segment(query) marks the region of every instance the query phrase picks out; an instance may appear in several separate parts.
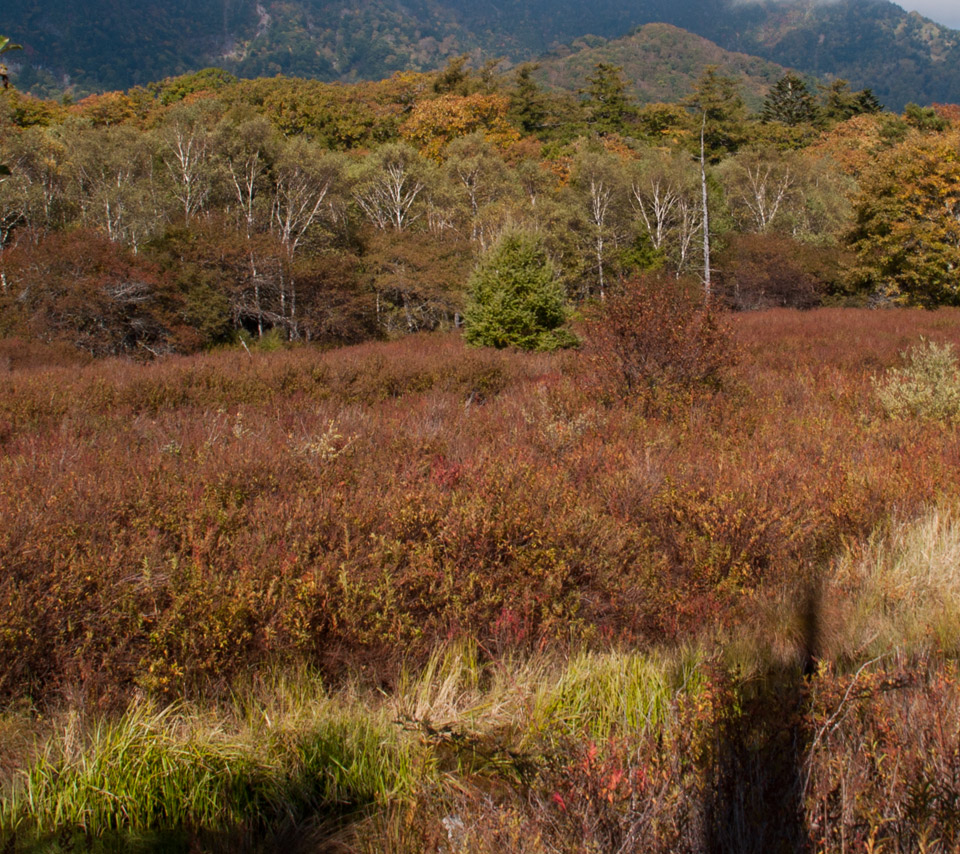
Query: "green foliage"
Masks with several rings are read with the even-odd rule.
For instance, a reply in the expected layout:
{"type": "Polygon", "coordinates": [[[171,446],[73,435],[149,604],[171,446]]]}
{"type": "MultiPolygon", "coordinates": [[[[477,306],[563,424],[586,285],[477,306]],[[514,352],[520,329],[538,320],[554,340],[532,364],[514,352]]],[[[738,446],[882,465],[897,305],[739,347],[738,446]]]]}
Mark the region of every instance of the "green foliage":
{"type": "MultiPolygon", "coordinates": [[[[22,50],[22,46],[18,44],[12,44],[8,36],[0,36],[0,55],[13,50],[22,50]]],[[[6,64],[0,63],[0,80],[4,89],[8,89],[9,81],[6,64]]]]}
{"type": "Polygon", "coordinates": [[[433,86],[434,91],[439,94],[450,94],[467,95],[469,88],[470,71],[466,67],[470,55],[460,55],[449,59],[445,68],[436,76],[433,86]]]}
{"type": "Polygon", "coordinates": [[[532,235],[514,233],[506,236],[480,260],[470,279],[470,302],[464,314],[464,338],[471,346],[512,347],[528,350],[551,350],[575,345],[577,339],[563,327],[568,315],[563,291],[555,275],[553,266],[540,240],[532,235]]]}
{"type": "Polygon", "coordinates": [[[777,82],[768,94],[761,111],[762,121],[775,121],[792,126],[811,123],[816,120],[818,112],[816,103],[805,82],[795,74],[788,73],[777,82]]]}
{"type": "MultiPolygon", "coordinates": [[[[746,109],[740,93],[740,84],[736,79],[721,74],[716,66],[708,66],[699,77],[690,96],[683,102],[693,114],[697,126],[703,123],[706,152],[710,160],[715,162],[725,155],[736,151],[747,140],[746,109]]],[[[699,146],[699,133],[695,141],[699,146]]]]}
{"type": "Polygon", "coordinates": [[[921,131],[930,131],[937,132],[945,130],[949,127],[949,121],[942,117],[931,107],[921,107],[914,103],[907,103],[904,109],[904,120],[912,127],[921,131]]]}
{"type": "Polygon", "coordinates": [[[525,133],[533,133],[540,130],[548,113],[544,95],[531,74],[540,67],[535,64],[525,63],[518,68],[515,75],[515,84],[510,96],[510,104],[511,114],[525,133]]]}
{"type": "Polygon", "coordinates": [[[626,93],[626,85],[622,75],[623,68],[606,63],[597,63],[591,76],[587,78],[588,87],[585,91],[586,98],[585,107],[588,125],[594,133],[601,134],[622,132],[631,112],[626,93]]]}
{"type": "Polygon", "coordinates": [[[301,819],[320,811],[330,818],[360,810],[411,788],[410,747],[376,715],[345,717],[320,696],[309,697],[316,709],[305,722],[300,710],[286,716],[279,731],[270,726],[245,732],[232,721],[234,731],[228,738],[216,725],[190,719],[182,708],[170,707],[158,712],[143,704],[135,705],[117,720],[102,719],[85,725],[73,711],[65,726],[26,771],[22,785],[0,807],[0,833],[16,828],[19,839],[85,830],[89,840],[137,832],[183,830],[233,833],[275,822],[301,819]]]}
{"type": "Polygon", "coordinates": [[[148,91],[158,98],[161,104],[166,105],[172,104],[182,100],[193,93],[202,92],[216,92],[238,82],[238,78],[220,68],[211,67],[196,72],[165,80],[147,87],[148,91]]]}
{"type": "Polygon", "coordinates": [[[633,242],[622,246],[617,259],[619,267],[629,275],[633,276],[639,273],[655,272],[664,268],[668,260],[663,248],[655,248],[647,232],[641,232],[636,237],[633,242]]]}
{"type": "Polygon", "coordinates": [[[960,418],[960,371],[953,345],[949,343],[938,343],[921,339],[921,343],[901,353],[903,367],[888,370],[881,378],[874,378],[874,388],[881,405],[886,412],[893,417],[909,416],[940,421],[954,421],[960,418]]]}
{"type": "Polygon", "coordinates": [[[821,98],[824,118],[833,121],[844,121],[856,115],[878,113],[884,109],[869,88],[854,92],[850,90],[848,81],[844,79],[836,79],[827,87],[823,88],[821,98]]]}

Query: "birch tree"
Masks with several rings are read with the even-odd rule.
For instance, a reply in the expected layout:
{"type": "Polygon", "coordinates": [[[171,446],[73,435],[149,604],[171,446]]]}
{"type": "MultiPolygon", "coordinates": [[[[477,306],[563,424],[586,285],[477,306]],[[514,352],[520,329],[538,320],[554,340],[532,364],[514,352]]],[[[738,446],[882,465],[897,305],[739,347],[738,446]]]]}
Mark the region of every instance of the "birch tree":
{"type": "Polygon", "coordinates": [[[630,199],[636,222],[652,248],[665,259],[667,265],[677,277],[689,272],[692,265],[691,251],[697,235],[701,234],[703,222],[702,203],[693,166],[685,156],[657,152],[640,161],[633,169],[630,182],[630,199]]]}
{"type": "Polygon", "coordinates": [[[624,235],[624,212],[627,200],[625,175],[622,163],[614,155],[593,151],[582,151],[575,164],[572,183],[579,196],[582,209],[585,213],[589,229],[593,267],[595,271],[596,293],[602,301],[606,294],[610,250],[617,247],[624,235]]]}
{"type": "Polygon", "coordinates": [[[223,123],[218,130],[217,148],[227,177],[228,193],[236,203],[238,217],[248,239],[257,231],[265,227],[272,217],[271,204],[263,202],[268,185],[268,171],[276,156],[274,131],[265,117],[258,117],[238,125],[223,123]]]}
{"type": "Polygon", "coordinates": [[[749,149],[730,158],[718,167],[717,173],[725,189],[730,212],[739,229],[745,231],[766,232],[774,226],[779,214],[786,209],[796,191],[798,182],[797,170],[789,155],[767,150],[749,149]]]}
{"type": "Polygon", "coordinates": [[[216,171],[213,162],[212,135],[205,125],[202,113],[190,106],[177,111],[166,126],[160,130],[161,157],[171,182],[171,193],[183,214],[183,219],[187,223],[203,210],[212,193],[216,171]]]}
{"type": "Polygon", "coordinates": [[[362,168],[353,192],[354,199],[369,222],[378,229],[404,231],[420,218],[423,209],[417,202],[425,187],[426,165],[414,149],[404,144],[387,144],[369,157],[362,168]]]}
{"type": "Polygon", "coordinates": [[[321,151],[300,138],[287,143],[280,153],[273,175],[272,196],[272,226],[280,242],[292,259],[312,228],[322,219],[325,203],[335,181],[339,178],[341,171],[340,161],[334,156],[321,151]]]}
{"type": "Polygon", "coordinates": [[[125,243],[136,252],[143,241],[159,223],[160,215],[154,194],[153,153],[142,134],[126,125],[91,129],[78,136],[71,142],[73,176],[83,223],[103,234],[113,243],[125,243]]]}

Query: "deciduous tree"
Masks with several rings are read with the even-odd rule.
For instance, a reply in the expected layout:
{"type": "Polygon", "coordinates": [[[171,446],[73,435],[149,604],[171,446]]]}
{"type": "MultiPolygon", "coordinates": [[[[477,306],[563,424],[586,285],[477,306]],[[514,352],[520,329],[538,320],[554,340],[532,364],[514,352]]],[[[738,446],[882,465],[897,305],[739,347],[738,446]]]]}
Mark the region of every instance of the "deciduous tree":
{"type": "Polygon", "coordinates": [[[855,225],[850,236],[851,245],[857,254],[857,266],[852,275],[857,284],[896,302],[929,306],[960,303],[960,135],[953,133],[923,137],[915,134],[879,158],[872,170],[864,176],[854,209],[855,225]]]}
{"type": "Polygon", "coordinates": [[[371,224],[380,230],[391,229],[402,232],[420,217],[421,211],[416,204],[425,186],[427,168],[425,164],[414,149],[405,144],[389,144],[383,146],[362,165],[353,190],[354,199],[371,224]]]}
{"type": "Polygon", "coordinates": [[[419,102],[399,130],[403,138],[417,147],[423,155],[438,162],[442,160],[445,148],[453,139],[481,132],[486,140],[495,145],[503,146],[519,139],[519,134],[508,121],[509,99],[503,95],[475,93],[470,95],[443,95],[437,98],[419,102]]]}

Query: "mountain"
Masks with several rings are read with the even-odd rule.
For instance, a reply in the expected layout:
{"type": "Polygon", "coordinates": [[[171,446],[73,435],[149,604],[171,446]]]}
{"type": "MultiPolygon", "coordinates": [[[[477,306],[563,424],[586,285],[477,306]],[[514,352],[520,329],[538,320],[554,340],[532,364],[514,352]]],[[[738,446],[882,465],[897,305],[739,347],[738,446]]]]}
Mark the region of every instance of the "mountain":
{"type": "Polygon", "coordinates": [[[854,88],[870,87],[889,108],[901,108],[905,102],[960,102],[960,32],[939,25],[885,0],[596,0],[488,0],[193,0],[86,0],[12,0],[0,6],[0,31],[27,48],[12,64],[20,87],[49,92],[70,83],[78,93],[140,84],[207,65],[218,65],[242,76],[285,74],[336,80],[378,79],[398,70],[424,70],[439,67],[450,57],[469,52],[475,59],[501,56],[512,62],[526,61],[590,34],[613,40],[646,24],[664,22],[688,30],[730,51],[752,55],[820,77],[846,77],[854,88]]]}
{"type": "Polygon", "coordinates": [[[901,109],[909,100],[923,104],[960,102],[960,31],[949,29],[883,0],[839,0],[835,2],[806,1],[785,3],[767,0],[761,3],[745,3],[734,9],[734,15],[704,34],[726,48],[767,58],[813,75],[847,78],[855,88],[869,87],[888,108],[901,109]]]}
{"type": "Polygon", "coordinates": [[[707,66],[717,66],[720,72],[739,81],[747,105],[759,109],[768,90],[787,70],[782,66],[759,57],[727,51],[707,39],[668,24],[647,24],[627,36],[613,40],[591,37],[578,40],[541,58],[535,77],[548,88],[569,91],[586,88],[587,79],[600,62],[622,67],[628,93],[642,104],[654,102],[674,102],[690,93],[694,83],[707,66]]]}

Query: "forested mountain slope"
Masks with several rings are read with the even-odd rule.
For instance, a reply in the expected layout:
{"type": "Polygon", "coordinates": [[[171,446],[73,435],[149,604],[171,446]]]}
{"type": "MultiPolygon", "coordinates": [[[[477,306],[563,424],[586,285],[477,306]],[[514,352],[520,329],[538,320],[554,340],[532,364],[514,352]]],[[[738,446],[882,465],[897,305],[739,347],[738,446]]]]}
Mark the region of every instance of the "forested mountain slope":
{"type": "Polygon", "coordinates": [[[727,49],[755,55],[809,74],[848,78],[855,87],[871,87],[885,104],[896,109],[908,101],[923,103],[960,101],[960,34],[884,0],[839,0],[827,4],[813,0],[761,0],[735,3],[725,0],[601,0],[587,5],[571,0],[501,0],[480,4],[457,0],[289,0],[259,3],[254,0],[208,0],[204,3],[96,0],[79,5],[57,0],[17,0],[0,8],[0,30],[27,48],[18,59],[19,85],[43,94],[71,85],[77,93],[127,87],[206,65],[219,65],[242,76],[285,74],[332,80],[378,79],[400,70],[422,70],[440,67],[452,56],[469,52],[477,59],[503,56],[510,62],[527,61],[588,34],[616,39],[650,22],[666,22],[689,30],[727,49]]]}
{"type": "Polygon", "coordinates": [[[622,67],[628,93],[642,103],[677,101],[686,96],[705,67],[714,66],[740,83],[744,99],[751,107],[758,108],[770,88],[785,72],[785,67],[758,57],[724,50],[711,41],[674,26],[660,23],[646,25],[627,36],[611,40],[594,37],[583,38],[556,50],[541,59],[535,77],[549,88],[568,91],[585,89],[599,62],[622,67]]]}

